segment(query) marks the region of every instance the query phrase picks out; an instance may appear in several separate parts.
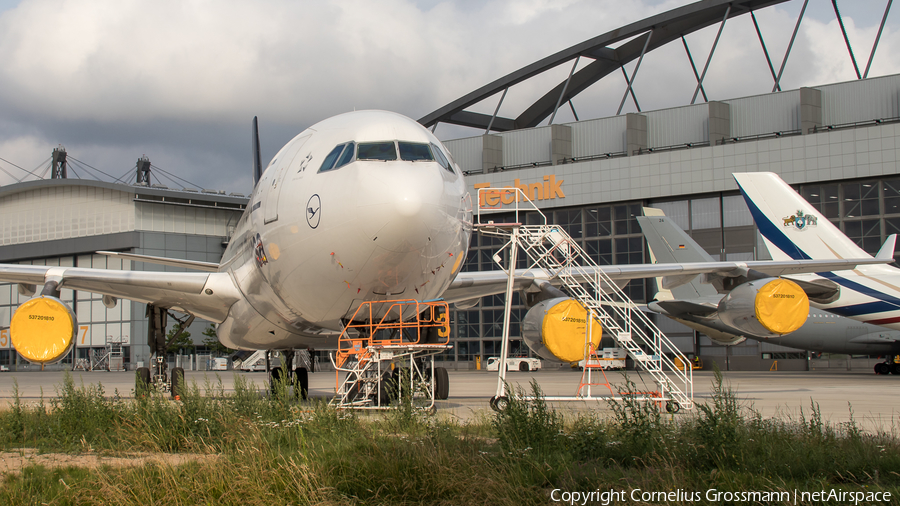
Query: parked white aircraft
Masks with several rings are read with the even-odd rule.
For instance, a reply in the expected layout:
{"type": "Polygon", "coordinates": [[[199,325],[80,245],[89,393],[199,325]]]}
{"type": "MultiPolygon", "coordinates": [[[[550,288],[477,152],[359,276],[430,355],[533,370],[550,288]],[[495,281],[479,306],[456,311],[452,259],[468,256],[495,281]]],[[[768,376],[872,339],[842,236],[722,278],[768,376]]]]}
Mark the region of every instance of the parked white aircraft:
{"type": "MultiPolygon", "coordinates": [[[[868,255],[777,175],[769,172],[757,173],[738,173],[733,175],[774,260],[789,260],[859,258],[868,255]]],[[[831,270],[791,277],[795,279],[841,287],[839,296],[826,303],[814,303],[815,307],[862,322],[900,330],[900,269],[887,265],[861,265],[853,270],[831,270]]],[[[876,256],[887,258],[893,256],[894,243],[892,235],[876,256]]]]}
{"type": "MultiPolygon", "coordinates": [[[[0,281],[18,283],[22,294],[34,294],[41,286],[40,295],[22,304],[11,319],[11,336],[16,350],[31,362],[48,363],[62,359],[74,343],[75,316],[58,298],[61,287],[104,294],[104,302],[112,307],[120,297],[148,304],[151,349],[160,356],[165,348],[165,317],[169,310],[191,315],[182,327],[196,316],[218,323],[218,337],[228,348],[290,350],[297,348],[336,349],[339,332],[361,302],[403,299],[430,300],[442,297],[462,307],[476,303],[481,296],[504,292],[508,276],[502,271],[461,273],[472,229],[472,203],[461,171],[437,138],[415,121],[397,114],[380,111],[360,111],[329,118],[300,133],[277,153],[263,173],[259,161],[258,138],[255,147],[255,189],[220,264],[114,253],[128,259],[190,268],[201,272],[148,272],[22,265],[0,265],[0,281]]],[[[852,268],[861,263],[881,262],[865,256],[865,260],[843,259],[822,261],[738,262],[610,266],[603,269],[615,280],[663,276],[687,278],[703,273],[725,279],[746,280],[747,272],[761,272],[769,276],[852,268]]],[[[541,293],[553,274],[536,270],[517,272],[516,288],[541,293]]],[[[297,372],[304,383],[306,370],[297,372]]]]}
{"type": "MultiPolygon", "coordinates": [[[[662,292],[657,294],[658,300],[648,303],[648,308],[669,317],[705,334],[716,343],[724,345],[734,345],[744,341],[745,337],[800,349],[822,352],[892,356],[900,352],[900,331],[892,331],[880,326],[866,324],[812,307],[805,323],[795,331],[785,335],[761,337],[731,327],[724,323],[718,314],[719,304],[726,295],[718,293],[711,284],[703,284],[696,279],[690,283],[674,288],[670,293],[662,292]]],[[[652,254],[658,262],[671,262],[712,261],[711,257],[686,233],[670,218],[664,216],[660,210],[644,208],[645,216],[638,218],[652,254]]],[[[891,373],[900,374],[900,364],[891,364],[891,373]]]]}

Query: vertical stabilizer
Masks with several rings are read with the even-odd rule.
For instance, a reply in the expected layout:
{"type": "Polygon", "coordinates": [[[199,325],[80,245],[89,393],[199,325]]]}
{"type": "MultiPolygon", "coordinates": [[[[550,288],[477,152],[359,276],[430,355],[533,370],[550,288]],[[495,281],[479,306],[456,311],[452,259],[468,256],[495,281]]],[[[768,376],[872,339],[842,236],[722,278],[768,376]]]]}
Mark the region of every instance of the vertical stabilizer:
{"type": "Polygon", "coordinates": [[[262,174],[260,147],[258,124],[258,118],[255,116],[252,123],[252,139],[253,161],[253,183],[254,187],[261,178],[262,174]]]}
{"type": "Polygon", "coordinates": [[[732,174],[742,193],[754,220],[774,260],[806,259],[865,258],[872,256],[867,254],[777,175],[770,172],[738,173],[732,174]]]}
{"type": "MultiPolygon", "coordinates": [[[[649,208],[644,208],[645,216],[636,217],[652,253],[657,263],[677,263],[710,262],[714,260],[699,245],[670,218],[666,217],[660,210],[649,208]]],[[[691,282],[671,289],[672,294],[675,298],[687,300],[702,297],[712,297],[717,295],[717,291],[712,285],[700,283],[699,277],[695,277],[691,282]]]]}

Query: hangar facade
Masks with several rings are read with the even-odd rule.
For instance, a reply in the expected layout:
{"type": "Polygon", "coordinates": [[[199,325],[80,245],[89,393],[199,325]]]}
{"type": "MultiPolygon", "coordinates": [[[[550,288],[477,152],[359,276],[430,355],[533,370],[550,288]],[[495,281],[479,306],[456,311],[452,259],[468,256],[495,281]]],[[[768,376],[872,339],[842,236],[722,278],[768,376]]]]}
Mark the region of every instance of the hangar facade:
{"type": "MultiPolygon", "coordinates": [[[[734,260],[766,259],[768,255],[730,173],[744,171],[770,171],[778,173],[864,249],[874,254],[888,235],[900,231],[900,74],[655,111],[474,136],[444,142],[466,174],[471,193],[482,187],[522,186],[550,221],[564,227],[601,265],[651,261],[635,218],[645,206],[662,208],[715,258],[734,260]]],[[[220,259],[231,230],[248,202],[245,197],[74,179],[48,179],[0,187],[0,262],[139,270],[166,270],[178,268],[108,258],[94,251],[112,250],[213,262],[220,259]]],[[[106,351],[110,342],[121,342],[126,367],[149,361],[145,305],[122,300],[112,310],[103,305],[100,295],[63,289],[62,298],[74,308],[80,326],[73,359],[87,360],[106,351]]],[[[658,324],[683,351],[719,363],[723,369],[762,369],[778,358],[780,367],[805,367],[806,352],[749,340],[741,345],[725,347],[668,319],[658,318],[658,324]]],[[[499,354],[503,314],[503,296],[491,296],[470,309],[452,311],[454,349],[442,358],[460,368],[474,367],[475,359],[499,354]]],[[[17,361],[7,330],[13,310],[29,297],[19,294],[16,284],[0,284],[0,364],[11,366],[17,361]]],[[[501,245],[491,237],[475,235],[464,270],[499,269],[491,257],[501,245]]],[[[629,283],[627,293],[641,303],[655,297],[655,284],[650,280],[629,283]]],[[[528,311],[515,296],[511,336],[520,336],[517,325],[528,311]]],[[[190,329],[196,344],[208,323],[196,321],[190,329]]],[[[526,346],[514,339],[512,353],[529,354],[526,346]]],[[[71,356],[62,366],[73,366],[71,356]]]]}
{"type": "MultiPolygon", "coordinates": [[[[888,235],[900,232],[900,74],[586,121],[493,133],[445,142],[465,173],[472,194],[479,188],[521,186],[552,223],[561,225],[601,265],[651,261],[635,219],[645,206],[661,208],[714,257],[724,260],[768,259],[768,254],[731,174],[735,172],[770,171],[780,175],[866,251],[874,255],[888,235]]],[[[665,318],[657,318],[661,328],[685,353],[700,355],[706,363],[717,361],[722,369],[768,369],[776,358],[780,367],[806,368],[806,352],[752,340],[728,348],[665,318]]],[[[503,312],[503,296],[485,297],[477,307],[455,311],[456,347],[448,359],[464,362],[499,354],[503,312]]],[[[501,244],[486,236],[475,237],[464,270],[498,269],[492,257],[501,244]]],[[[652,300],[656,293],[654,281],[632,281],[625,291],[636,301],[652,300]]],[[[527,310],[516,299],[511,321],[520,322],[527,310]]],[[[513,344],[513,352],[527,353],[523,344],[513,344]]],[[[511,336],[521,335],[514,325],[511,336]]]]}
{"type": "MultiPolygon", "coordinates": [[[[218,262],[233,229],[246,205],[247,198],[207,192],[181,191],[146,184],[128,185],[78,179],[56,178],[24,182],[0,188],[0,263],[11,263],[149,271],[176,270],[180,268],[117,259],[94,253],[97,251],[125,251],[139,254],[218,262]]],[[[64,358],[62,367],[74,367],[73,360],[85,364],[100,358],[113,347],[121,353],[123,365],[131,370],[139,361],[149,365],[150,351],[147,341],[146,305],[120,299],[114,308],[105,307],[100,294],[62,289],[60,298],[75,310],[78,326],[74,353],[64,358]]],[[[0,365],[21,368],[26,362],[17,355],[11,345],[8,327],[13,311],[30,297],[19,292],[18,284],[0,284],[0,365]]],[[[197,320],[189,329],[195,342],[200,343],[208,323],[197,320]]]]}

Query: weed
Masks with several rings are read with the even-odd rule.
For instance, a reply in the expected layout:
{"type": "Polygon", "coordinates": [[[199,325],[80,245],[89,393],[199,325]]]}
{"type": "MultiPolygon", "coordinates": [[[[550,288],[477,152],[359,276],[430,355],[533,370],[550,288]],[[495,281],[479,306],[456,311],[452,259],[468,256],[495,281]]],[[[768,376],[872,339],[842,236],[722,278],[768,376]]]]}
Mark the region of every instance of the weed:
{"type": "Polygon", "coordinates": [[[508,396],[508,403],[505,409],[496,414],[492,423],[503,451],[509,453],[527,454],[529,451],[536,455],[546,456],[546,454],[557,451],[560,447],[563,424],[562,417],[547,405],[542,392],[536,380],[531,380],[531,397],[527,399],[523,389],[513,389],[507,386],[508,396]]]}

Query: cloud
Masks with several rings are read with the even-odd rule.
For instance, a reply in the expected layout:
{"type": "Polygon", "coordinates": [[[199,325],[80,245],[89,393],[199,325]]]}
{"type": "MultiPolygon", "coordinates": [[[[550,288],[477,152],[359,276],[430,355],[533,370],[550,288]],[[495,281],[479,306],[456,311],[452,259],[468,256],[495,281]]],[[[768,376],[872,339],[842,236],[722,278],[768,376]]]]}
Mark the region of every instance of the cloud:
{"type": "MultiPolygon", "coordinates": [[[[417,118],[483,85],[546,56],[617,27],[686,4],[687,0],[618,2],[578,0],[413,1],[409,0],[306,2],[263,0],[251,3],[234,0],[136,0],[117,2],[94,0],[25,0],[0,14],[0,104],[0,157],[32,169],[61,142],[74,157],[117,176],[127,170],[144,153],[158,166],[204,187],[249,193],[250,186],[249,124],[259,114],[264,156],[271,157],[281,145],[307,126],[334,114],[365,108],[389,109],[417,118]]],[[[772,79],[748,15],[728,21],[704,84],[711,100],[769,92],[772,79]]],[[[807,16],[782,81],[785,89],[853,78],[843,41],[826,17],[807,16]]],[[[634,85],[643,110],[688,104],[696,83],[680,42],[648,54],[634,85]]],[[[620,73],[604,79],[573,101],[581,119],[614,115],[626,88],[620,73]]],[[[793,2],[756,13],[777,68],[800,7],[793,2]]],[[[568,75],[568,64],[511,90],[500,111],[513,116],[568,75]]],[[[872,70],[873,76],[899,71],[897,32],[890,19],[872,70]]],[[[850,36],[867,56],[880,16],[867,16],[863,27],[846,18],[850,36]]],[[[687,37],[696,65],[703,68],[717,25],[687,37]]],[[[498,96],[475,108],[492,113],[498,96]]],[[[437,133],[466,135],[462,130],[441,127],[437,133]]],[[[561,121],[572,120],[571,111],[562,111],[561,121]]],[[[12,181],[0,172],[0,184],[12,181]]],[[[636,110],[629,99],[624,110],[636,110]]]]}

